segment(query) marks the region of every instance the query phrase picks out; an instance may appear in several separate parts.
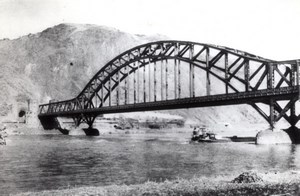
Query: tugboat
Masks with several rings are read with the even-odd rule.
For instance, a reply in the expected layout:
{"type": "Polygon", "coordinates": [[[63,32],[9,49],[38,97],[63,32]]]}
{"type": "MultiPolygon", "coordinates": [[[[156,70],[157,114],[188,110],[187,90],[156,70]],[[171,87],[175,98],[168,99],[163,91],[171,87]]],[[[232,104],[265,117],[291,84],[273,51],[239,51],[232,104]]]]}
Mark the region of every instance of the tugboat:
{"type": "Polygon", "coordinates": [[[192,142],[196,142],[201,143],[201,142],[212,143],[229,142],[232,141],[227,138],[217,139],[215,133],[207,132],[205,127],[201,127],[199,128],[194,128],[191,140],[192,142]]]}

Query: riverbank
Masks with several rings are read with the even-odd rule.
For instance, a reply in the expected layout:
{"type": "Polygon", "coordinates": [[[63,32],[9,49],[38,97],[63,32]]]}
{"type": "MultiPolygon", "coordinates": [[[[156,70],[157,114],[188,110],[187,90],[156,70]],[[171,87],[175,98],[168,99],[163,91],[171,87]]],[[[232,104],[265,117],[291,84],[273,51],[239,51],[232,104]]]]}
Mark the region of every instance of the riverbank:
{"type": "Polygon", "coordinates": [[[187,180],[185,179],[178,179],[173,181],[155,182],[147,182],[143,184],[133,185],[114,185],[102,187],[80,187],[82,188],[70,187],[69,189],[37,192],[30,192],[17,194],[17,196],[43,196],[54,195],[58,196],[69,195],[88,195],[111,196],[115,196],[120,195],[124,196],[141,195],[187,195],[191,196],[202,195],[300,195],[300,171],[291,171],[289,172],[282,173],[274,172],[270,173],[258,174],[262,180],[262,181],[251,183],[235,183],[231,182],[238,176],[220,176],[209,178],[195,178],[187,180]]]}
{"type": "MultiPolygon", "coordinates": [[[[182,117],[174,115],[151,112],[141,112],[137,113],[130,113],[118,116],[114,115],[109,115],[106,117],[100,118],[94,122],[93,127],[94,128],[99,130],[100,135],[113,134],[132,134],[155,133],[187,133],[191,134],[195,127],[206,127],[206,132],[212,132],[221,136],[226,137],[234,135],[244,137],[250,136],[253,137],[260,131],[265,129],[268,127],[267,123],[258,124],[244,123],[231,124],[222,122],[208,125],[201,125],[201,123],[192,124],[188,119],[186,124],[182,117]]],[[[6,127],[6,131],[7,135],[32,135],[55,134],[62,134],[59,130],[55,129],[51,130],[43,130],[41,125],[32,126],[23,122],[13,121],[0,122],[0,126],[6,127]]],[[[87,124],[83,123],[78,127],[75,127],[74,122],[70,119],[60,118],[59,120],[61,128],[64,129],[69,130],[69,135],[86,135],[82,129],[87,128],[87,124]]]]}

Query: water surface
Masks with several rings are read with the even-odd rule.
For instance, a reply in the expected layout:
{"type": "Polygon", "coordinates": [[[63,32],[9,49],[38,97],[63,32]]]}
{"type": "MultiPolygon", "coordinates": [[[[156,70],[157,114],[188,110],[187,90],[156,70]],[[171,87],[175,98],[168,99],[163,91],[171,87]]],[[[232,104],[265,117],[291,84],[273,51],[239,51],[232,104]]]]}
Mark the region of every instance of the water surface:
{"type": "Polygon", "coordinates": [[[172,180],[178,178],[189,178],[203,176],[227,175],[248,170],[267,171],[283,171],[300,169],[300,146],[292,145],[282,145],[260,146],[249,143],[216,143],[188,144],[190,134],[175,133],[173,134],[146,134],[110,135],[97,137],[52,135],[9,136],[6,146],[0,147],[0,195],[29,191],[35,191],[87,186],[99,186],[115,184],[133,184],[142,183],[149,180],[154,181],[172,180]]]}

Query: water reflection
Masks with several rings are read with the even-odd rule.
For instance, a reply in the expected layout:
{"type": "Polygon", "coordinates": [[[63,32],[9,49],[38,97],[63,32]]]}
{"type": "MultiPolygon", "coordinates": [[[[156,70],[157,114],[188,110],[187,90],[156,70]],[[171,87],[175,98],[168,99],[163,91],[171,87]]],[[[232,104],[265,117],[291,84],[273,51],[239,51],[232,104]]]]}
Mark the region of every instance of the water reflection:
{"type": "Polygon", "coordinates": [[[197,144],[187,144],[189,134],[143,134],[139,135],[116,135],[100,137],[70,136],[14,136],[9,138],[8,145],[0,148],[0,195],[25,191],[35,191],[49,189],[58,189],[77,186],[98,186],[114,184],[129,184],[142,183],[148,180],[161,181],[166,179],[189,178],[196,176],[232,175],[232,173],[239,173],[246,170],[255,170],[263,172],[274,171],[299,170],[300,156],[299,145],[265,145],[258,146],[253,144],[241,143],[197,144]]]}
{"type": "Polygon", "coordinates": [[[287,161],[288,165],[286,165],[290,168],[297,168],[297,164],[296,166],[297,162],[296,159],[297,155],[299,158],[300,154],[298,156],[297,153],[297,146],[295,145],[290,145],[289,157],[288,157],[287,161]]]}

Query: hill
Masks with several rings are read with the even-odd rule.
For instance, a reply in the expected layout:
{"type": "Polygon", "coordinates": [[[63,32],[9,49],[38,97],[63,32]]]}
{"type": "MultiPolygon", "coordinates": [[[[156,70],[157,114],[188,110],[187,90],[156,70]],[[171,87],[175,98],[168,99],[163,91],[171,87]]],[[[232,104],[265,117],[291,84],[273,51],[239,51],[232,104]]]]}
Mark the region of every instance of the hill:
{"type": "MultiPolygon", "coordinates": [[[[47,103],[50,99],[62,100],[72,98],[78,95],[93,75],[107,62],[122,52],[140,44],[158,40],[166,39],[166,37],[158,35],[152,37],[140,35],[134,35],[123,32],[113,28],[92,25],[80,24],[60,24],[36,34],[31,34],[12,40],[5,39],[0,41],[0,86],[1,90],[0,95],[0,122],[9,120],[13,121],[18,120],[21,111],[28,111],[28,105],[33,102],[39,103],[47,103]]],[[[250,106],[241,105],[243,106],[235,106],[217,107],[194,109],[187,109],[171,111],[163,111],[166,113],[180,115],[189,121],[208,125],[212,125],[217,123],[236,124],[244,125],[244,122],[254,123],[263,121],[260,117],[250,106]]]]}

